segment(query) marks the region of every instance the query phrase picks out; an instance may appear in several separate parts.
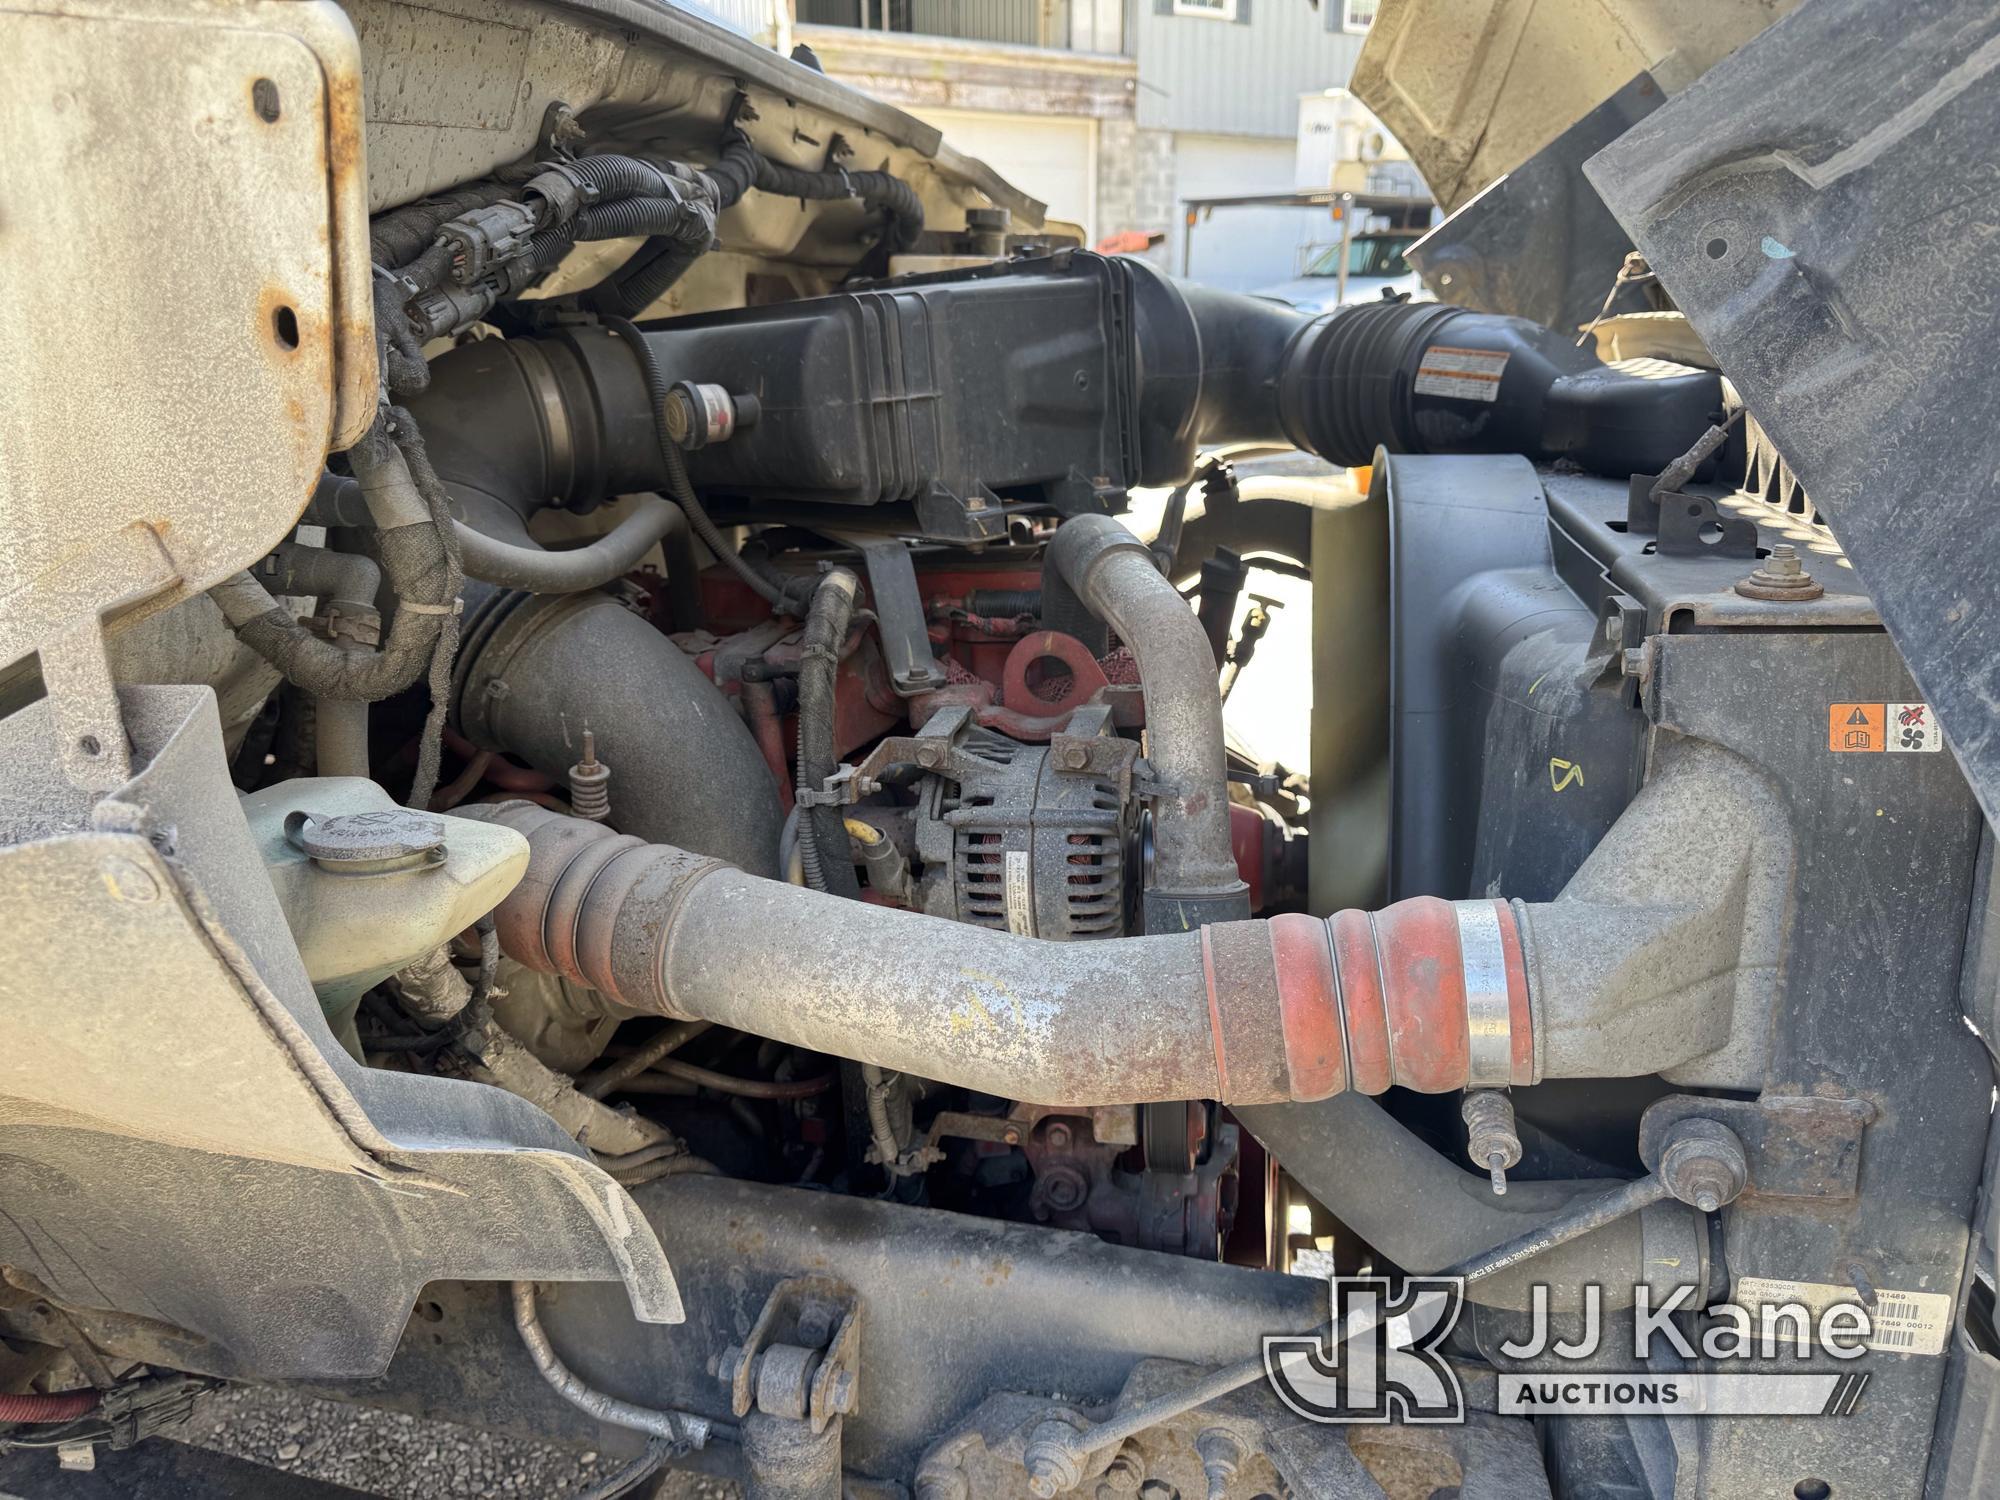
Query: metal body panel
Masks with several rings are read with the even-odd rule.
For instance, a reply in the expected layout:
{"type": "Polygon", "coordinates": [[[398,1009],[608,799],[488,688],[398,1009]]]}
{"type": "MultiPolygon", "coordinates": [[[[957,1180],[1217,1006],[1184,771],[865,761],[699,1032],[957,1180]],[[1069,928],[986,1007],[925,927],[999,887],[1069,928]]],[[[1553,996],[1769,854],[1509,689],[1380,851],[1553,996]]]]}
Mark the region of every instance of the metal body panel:
{"type": "MultiPolygon", "coordinates": [[[[1917,693],[1889,638],[1876,632],[1678,635],[1661,640],[1652,716],[1662,730],[1721,743],[1787,786],[1796,841],[1798,909],[1790,930],[1763,1094],[1863,1099],[1877,1111],[1862,1140],[1857,1198],[1802,1203],[1750,1196],[1727,1209],[1722,1226],[1730,1275],[1936,1293],[1957,1299],[1979,1182],[1992,1078],[1987,1052],[1959,1015],[1957,979],[1964,950],[1981,820],[1958,767],[1943,754],[1832,754],[1826,744],[1828,702],[1910,699],[1917,693]]],[[[1827,1482],[1832,1494],[1911,1498],[1921,1494],[1946,1360],[1929,1354],[1874,1353],[1866,1399],[1841,1421],[1778,1423],[1756,1418],[1712,1418],[1697,1425],[1702,1493],[1714,1500],[1781,1494],[1810,1476],[1827,1482]]]]}
{"type": "Polygon", "coordinates": [[[227,774],[213,696],[205,687],[124,689],[120,699],[140,772],[96,805],[64,779],[50,744],[55,716],[44,702],[0,721],[0,758],[10,769],[6,854],[0,857],[0,903],[17,918],[1,935],[0,1024],[6,1039],[0,1113],[0,1262],[37,1279],[58,1301],[141,1314],[173,1329],[184,1367],[238,1377],[368,1376],[387,1363],[419,1285],[440,1275],[612,1280],[626,1316],[668,1322],[681,1316],[673,1275],[636,1205],[546,1115],[520,1099],[480,1084],[361,1067],[338,1046],[326,1024],[227,774]]]}
{"type": "Polygon", "coordinates": [[[1581,163],[1661,104],[1663,93],[1651,77],[1642,73],[1506,176],[1492,183],[1408,250],[1407,257],[1437,299],[1486,311],[1524,317],[1559,330],[1577,329],[1598,314],[1629,249],[1629,237],[1580,174],[1581,163]]]}
{"type": "MultiPolygon", "coordinates": [[[[951,224],[949,209],[996,203],[1027,228],[1042,224],[1044,205],[944,144],[939,130],[678,5],[640,0],[451,0],[419,6],[396,0],[343,0],[361,38],[369,131],[369,205],[377,211],[479,176],[533,151],[549,104],[565,102],[604,143],[678,155],[709,153],[741,94],[755,102],[744,123],[761,150],[779,160],[816,169],[826,164],[829,140],[837,131],[855,152],[851,166],[888,169],[913,181],[938,225],[951,224]]],[[[853,208],[752,196],[723,218],[724,246],[784,253],[821,222],[860,222],[853,208]]]]}
{"type": "Polygon", "coordinates": [[[1384,0],[1354,71],[1351,87],[1406,147],[1441,204],[1453,210],[1541,149],[1640,72],[1650,72],[1669,94],[1676,93],[1783,14],[1796,0],[1467,0],[1384,0]]]}
{"type": "Polygon", "coordinates": [[[1878,604],[1992,821],[2000,812],[2000,657],[1993,652],[1992,618],[2000,604],[2000,563],[1991,547],[1967,540],[1991,535],[1991,476],[2000,466],[2000,432],[1987,417],[1996,387],[1989,347],[2000,277],[1988,252],[1991,196],[2000,180],[1991,147],[2000,100],[2000,17],[1988,5],[1935,0],[1893,8],[1829,0],[1796,13],[1592,160],[1585,168],[1826,518],[1878,604]]]}
{"type": "Polygon", "coordinates": [[[329,449],[346,446],[373,420],[376,388],[359,114],[359,55],[344,16],[330,4],[245,3],[229,9],[192,10],[150,0],[93,0],[52,10],[0,10],[0,49],[17,84],[0,93],[0,121],[19,202],[0,237],[0,317],[9,329],[0,369],[0,668],[35,653],[60,727],[53,754],[73,784],[108,792],[132,772],[102,637],[104,622],[160,609],[208,588],[271,548],[301,513],[329,449]],[[111,233],[104,217],[118,210],[147,231],[111,233]]]}

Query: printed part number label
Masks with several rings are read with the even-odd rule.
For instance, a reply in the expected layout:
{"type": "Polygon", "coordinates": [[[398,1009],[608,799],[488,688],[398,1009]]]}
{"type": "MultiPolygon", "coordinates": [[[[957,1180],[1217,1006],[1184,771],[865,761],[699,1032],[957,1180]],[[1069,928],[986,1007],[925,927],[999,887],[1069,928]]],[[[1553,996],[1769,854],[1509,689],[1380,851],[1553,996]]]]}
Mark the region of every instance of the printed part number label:
{"type": "Polygon", "coordinates": [[[1465,349],[1434,345],[1423,353],[1413,384],[1414,393],[1422,395],[1434,395],[1486,402],[1497,400],[1501,378],[1510,357],[1507,353],[1465,349]]]}
{"type": "Polygon", "coordinates": [[[1757,1307],[1780,1304],[1799,1304],[1811,1309],[1815,1321],[1827,1308],[1844,1303],[1861,1307],[1869,1316],[1871,1330],[1864,1347],[1879,1352],[1933,1356],[1943,1354],[1949,1337],[1954,1306],[1952,1297],[1939,1293],[1887,1289],[1877,1290],[1874,1307],[1867,1306],[1855,1287],[1764,1278],[1740,1277],[1732,1301],[1755,1318],[1757,1307]]]}
{"type": "Polygon", "coordinates": [[[1943,741],[1932,710],[1928,703],[1835,703],[1828,706],[1828,747],[1836,753],[1864,752],[1930,753],[1942,750],[1943,741]]]}
{"type": "Polygon", "coordinates": [[[1008,930],[1016,935],[1035,936],[1032,872],[1029,853],[1025,851],[1007,851],[1004,856],[1004,899],[1008,930]]]}

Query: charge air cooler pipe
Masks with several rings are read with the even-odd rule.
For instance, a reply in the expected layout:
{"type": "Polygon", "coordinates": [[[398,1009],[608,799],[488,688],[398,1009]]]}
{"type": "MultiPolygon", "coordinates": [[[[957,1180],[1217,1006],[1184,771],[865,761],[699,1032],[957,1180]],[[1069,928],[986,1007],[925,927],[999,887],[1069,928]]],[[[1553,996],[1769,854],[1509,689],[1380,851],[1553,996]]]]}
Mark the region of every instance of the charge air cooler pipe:
{"type": "Polygon", "coordinates": [[[1394,1085],[1431,1092],[1536,1081],[1535,1026],[1518,908],[1504,902],[1414,898],[1378,911],[1220,923],[1197,930],[1087,943],[1054,943],[828,896],[523,803],[459,809],[459,814],[504,823],[529,838],[529,872],[496,914],[503,951],[523,964],[596,989],[641,1012],[714,1022],[824,1052],[1032,1103],[1122,1103],[1207,1098],[1235,1104],[1318,1099],[1351,1089],[1375,1095],[1394,1085]]]}
{"type": "Polygon", "coordinates": [[[1248,1106],[1402,1087],[1424,1092],[1528,1085],[1549,1077],[1674,1076],[1683,1063],[1720,1055],[1740,1029],[1756,1030],[1774,1002],[1794,869],[1784,798],[1766,779],[1726,750],[1664,735],[1646,785],[1562,893],[1545,903],[1415,897],[1374,912],[1284,916],[1097,942],[1057,943],[824,895],[521,802],[456,810],[511,826],[530,842],[528,873],[496,913],[503,950],[526,966],[595,988],[638,1012],[717,1023],[823,1052],[1036,1104],[1131,1103],[1201,1098],[1248,1106]]]}

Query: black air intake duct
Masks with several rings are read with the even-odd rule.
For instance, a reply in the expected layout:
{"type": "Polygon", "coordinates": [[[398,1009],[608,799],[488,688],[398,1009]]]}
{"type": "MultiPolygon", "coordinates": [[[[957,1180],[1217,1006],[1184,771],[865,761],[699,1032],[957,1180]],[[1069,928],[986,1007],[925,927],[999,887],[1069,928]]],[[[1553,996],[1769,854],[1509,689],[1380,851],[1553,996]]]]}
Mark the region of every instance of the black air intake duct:
{"type": "MultiPolygon", "coordinates": [[[[1655,364],[1645,375],[1609,365],[1528,321],[1433,304],[1381,303],[1310,317],[1276,303],[1171,281],[1143,262],[1076,251],[783,304],[675,319],[644,331],[664,375],[755,398],[755,419],[687,455],[688,470],[704,497],[846,505],[913,503],[920,531],[974,539],[1003,529],[1002,502],[1035,502],[1073,513],[1113,506],[1124,489],[1183,480],[1204,445],[1291,444],[1347,466],[1369,462],[1378,443],[1406,452],[1518,452],[1540,460],[1566,456],[1604,474],[1655,473],[1699,437],[1721,405],[1717,375],[1655,364]]],[[[638,362],[614,332],[582,325],[542,339],[480,342],[442,356],[416,413],[426,432],[471,423],[457,438],[517,454],[522,444],[540,449],[538,496],[585,506],[606,495],[660,488],[666,480],[638,362]]]]}

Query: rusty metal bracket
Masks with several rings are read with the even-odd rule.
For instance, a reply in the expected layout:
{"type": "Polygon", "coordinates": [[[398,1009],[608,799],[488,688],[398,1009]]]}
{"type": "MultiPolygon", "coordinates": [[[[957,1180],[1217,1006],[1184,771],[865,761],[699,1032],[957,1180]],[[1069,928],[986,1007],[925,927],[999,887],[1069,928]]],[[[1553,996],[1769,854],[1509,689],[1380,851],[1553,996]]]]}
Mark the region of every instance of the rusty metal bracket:
{"type": "Polygon", "coordinates": [[[1660,476],[1634,474],[1629,481],[1626,527],[1628,534],[1655,534],[1657,554],[1664,556],[1757,558],[1758,532],[1755,523],[1720,510],[1711,497],[1674,490],[1653,493],[1660,476]]]}
{"type": "Polygon", "coordinates": [[[1050,736],[1050,758],[1058,772],[1090,776],[1118,784],[1121,800],[1130,796],[1139,747],[1137,742],[1117,735],[1111,707],[1098,702],[1077,708],[1071,715],[1067,728],[1050,736]]]}
{"type": "Polygon", "coordinates": [[[1744,1195],[1768,1198],[1845,1199],[1856,1197],[1863,1132],[1877,1111],[1866,1099],[1767,1095],[1753,1101],[1676,1095],[1657,1100],[1642,1116],[1639,1138],[1640,1155],[1650,1170],[1658,1170],[1660,1154],[1671,1127],[1685,1119],[1699,1116],[1726,1125],[1740,1138],[1749,1161],[1750,1179],[1744,1195]]]}
{"type": "Polygon", "coordinates": [[[933,714],[915,736],[891,736],[880,741],[859,764],[843,767],[829,779],[823,791],[814,796],[799,795],[802,805],[853,804],[880,787],[881,777],[892,765],[911,764],[952,778],[955,759],[960,753],[958,740],[972,722],[969,708],[951,705],[933,714]]]}
{"type": "Polygon", "coordinates": [[[808,1276],[783,1280],[772,1291],[743,1345],[727,1348],[717,1365],[717,1376],[730,1386],[731,1410],[739,1420],[756,1411],[787,1420],[808,1420],[814,1433],[823,1432],[834,1417],[856,1411],[861,1318],[859,1297],[847,1284],[828,1277],[808,1276]]]}

